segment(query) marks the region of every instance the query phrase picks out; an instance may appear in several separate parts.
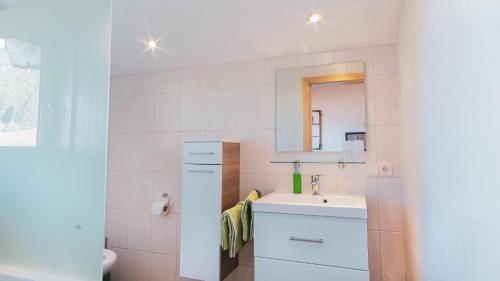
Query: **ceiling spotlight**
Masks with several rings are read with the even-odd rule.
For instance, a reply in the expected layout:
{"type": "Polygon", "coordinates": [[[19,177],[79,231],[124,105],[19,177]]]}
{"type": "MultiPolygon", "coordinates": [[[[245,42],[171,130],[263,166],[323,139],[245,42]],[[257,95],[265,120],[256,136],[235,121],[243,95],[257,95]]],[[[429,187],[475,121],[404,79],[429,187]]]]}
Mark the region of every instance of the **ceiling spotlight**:
{"type": "Polygon", "coordinates": [[[316,13],[312,13],[307,16],[307,21],[309,24],[313,24],[318,23],[321,19],[321,15],[316,13]]]}
{"type": "Polygon", "coordinates": [[[158,45],[156,41],[152,40],[150,40],[149,42],[148,40],[147,46],[148,44],[149,48],[153,49],[158,47],[158,45]]]}

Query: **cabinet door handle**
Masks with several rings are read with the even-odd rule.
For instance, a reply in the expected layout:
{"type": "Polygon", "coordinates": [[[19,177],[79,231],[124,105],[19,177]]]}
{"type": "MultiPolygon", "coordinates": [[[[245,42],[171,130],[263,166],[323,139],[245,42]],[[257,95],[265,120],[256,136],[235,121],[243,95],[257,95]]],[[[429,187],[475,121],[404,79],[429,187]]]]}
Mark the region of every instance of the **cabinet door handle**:
{"type": "Polygon", "coordinates": [[[314,239],[302,238],[293,236],[289,238],[291,239],[289,240],[294,241],[303,242],[314,243],[321,244],[325,241],[322,239],[314,239]]]}
{"type": "Polygon", "coordinates": [[[189,152],[190,155],[213,155],[216,153],[212,152],[189,152]]]}
{"type": "Polygon", "coordinates": [[[188,170],[188,172],[193,173],[203,173],[210,174],[214,172],[213,170],[188,170]]]}

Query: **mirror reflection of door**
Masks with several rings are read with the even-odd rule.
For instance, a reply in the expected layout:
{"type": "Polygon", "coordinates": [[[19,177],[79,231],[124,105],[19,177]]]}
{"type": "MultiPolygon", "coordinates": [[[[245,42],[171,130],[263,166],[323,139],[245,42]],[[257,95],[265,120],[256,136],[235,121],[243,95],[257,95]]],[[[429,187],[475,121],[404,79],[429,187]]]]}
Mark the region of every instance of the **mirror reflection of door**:
{"type": "Polygon", "coordinates": [[[336,75],[312,77],[303,78],[303,99],[304,151],[342,151],[344,143],[347,139],[348,135],[354,132],[364,131],[365,111],[365,96],[364,73],[352,73],[348,75],[336,75]]]}
{"type": "MultiPolygon", "coordinates": [[[[312,109],[312,149],[316,151],[321,151],[323,146],[322,141],[323,141],[322,134],[322,110],[316,110],[312,109]]],[[[317,107],[313,106],[313,109],[317,107]]]]}

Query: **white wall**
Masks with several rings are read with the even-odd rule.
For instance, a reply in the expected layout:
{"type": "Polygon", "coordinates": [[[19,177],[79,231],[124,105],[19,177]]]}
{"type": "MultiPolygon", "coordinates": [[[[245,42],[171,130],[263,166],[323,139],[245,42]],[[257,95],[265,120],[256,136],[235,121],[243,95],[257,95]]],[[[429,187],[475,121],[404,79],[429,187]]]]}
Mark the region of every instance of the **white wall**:
{"type": "Polygon", "coordinates": [[[500,179],[498,175],[498,160],[500,156],[500,116],[498,108],[500,101],[499,69],[500,65],[500,37],[497,30],[500,25],[500,2],[487,0],[405,0],[400,31],[400,56],[402,79],[402,142],[403,182],[405,194],[408,255],[408,280],[440,281],[445,280],[500,280],[500,225],[497,217],[500,212],[500,179]]]}
{"type": "Polygon", "coordinates": [[[346,132],[365,132],[365,116],[366,108],[365,104],[366,98],[365,83],[349,84],[330,83],[326,84],[317,84],[312,86],[311,95],[312,93],[312,110],[322,110],[322,129],[323,151],[342,151],[346,132]]]}
{"type": "MultiPolygon", "coordinates": [[[[196,136],[216,136],[242,139],[241,156],[241,197],[252,188],[258,188],[267,193],[277,190],[292,191],[292,164],[270,164],[271,160],[327,160],[335,156],[330,153],[276,153],[275,138],[274,71],[278,68],[361,60],[366,60],[368,71],[367,85],[368,97],[368,157],[371,162],[394,162],[394,177],[388,178],[368,177],[365,165],[349,165],[344,169],[338,169],[336,165],[302,165],[305,191],[310,193],[309,174],[322,174],[322,192],[368,194],[370,265],[372,280],[399,281],[404,279],[403,221],[401,209],[398,95],[399,84],[396,47],[391,45],[275,58],[141,75],[118,77],[112,80],[110,124],[107,234],[111,248],[118,252],[119,260],[113,274],[113,281],[175,280],[178,265],[180,208],[179,209],[181,148],[183,137],[196,136]],[[173,196],[173,212],[166,217],[153,217],[148,213],[151,204],[164,190],[173,196]]],[[[229,280],[252,280],[253,264],[252,247],[246,246],[241,254],[239,270],[229,280]]]]}

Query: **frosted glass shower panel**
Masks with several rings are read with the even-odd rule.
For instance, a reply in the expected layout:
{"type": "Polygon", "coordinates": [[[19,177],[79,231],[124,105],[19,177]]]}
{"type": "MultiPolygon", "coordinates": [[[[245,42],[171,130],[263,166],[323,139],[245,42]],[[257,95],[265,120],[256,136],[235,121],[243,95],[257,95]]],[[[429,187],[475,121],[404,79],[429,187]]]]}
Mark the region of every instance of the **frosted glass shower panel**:
{"type": "Polygon", "coordinates": [[[4,264],[82,281],[102,280],[102,253],[104,246],[104,233],[107,136],[111,26],[111,0],[63,0],[19,1],[8,1],[17,4],[0,10],[0,265],[4,264]]]}

